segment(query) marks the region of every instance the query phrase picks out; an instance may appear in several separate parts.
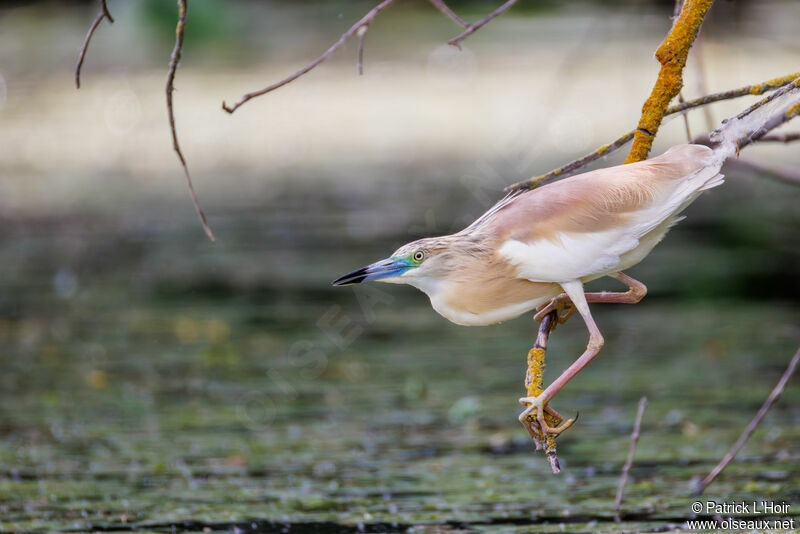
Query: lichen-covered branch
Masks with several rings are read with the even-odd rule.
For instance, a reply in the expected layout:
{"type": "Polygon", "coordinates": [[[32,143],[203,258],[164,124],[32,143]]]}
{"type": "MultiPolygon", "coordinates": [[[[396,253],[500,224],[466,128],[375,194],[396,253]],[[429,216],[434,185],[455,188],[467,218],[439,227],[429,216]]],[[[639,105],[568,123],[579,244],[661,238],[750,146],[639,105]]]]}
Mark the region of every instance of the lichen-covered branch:
{"type": "MultiPolygon", "coordinates": [[[[800,72],[796,72],[759,83],[705,96],[672,106],[664,113],[664,117],[678,113],[684,113],[692,109],[708,105],[717,102],[749,95],[760,95],[785,86],[800,77],[800,72]]],[[[541,183],[552,178],[562,177],[612,153],[618,150],[634,138],[636,130],[631,130],[610,143],[602,146],[582,157],[541,175],[511,185],[505,188],[505,192],[520,189],[531,189],[536,187],[541,183]]]]}
{"type": "Polygon", "coordinates": [[[656,57],[661,66],[658,78],[650,95],[643,106],[640,120],[636,130],[632,147],[625,162],[629,163],[646,159],[664,116],[673,98],[678,95],[683,85],[682,73],[691,47],[707,12],[713,3],[713,0],[686,0],[678,17],[664,41],[656,51],[656,57]]]}
{"type": "MultiPolygon", "coordinates": [[[[287,77],[262,89],[248,93],[242,96],[239,101],[230,106],[223,100],[222,107],[227,113],[233,113],[240,107],[251,99],[261,96],[277,89],[297,79],[310,71],[330,57],[332,53],[342,46],[345,42],[362,29],[368,26],[381,11],[393,4],[395,0],[384,0],[371,10],[341,35],[339,39],[322,54],[306,66],[287,77]]],[[[359,46],[359,59],[363,54],[363,47],[359,46]]],[[[359,37],[364,37],[362,32],[359,37]]],[[[358,70],[361,71],[360,65],[358,70]]]]}
{"type": "Polygon", "coordinates": [[[100,10],[90,27],[85,38],[81,48],[79,54],[75,69],[75,88],[80,90],[80,75],[85,56],[92,38],[97,28],[104,18],[113,24],[114,20],[107,7],[106,0],[101,0],[100,10]]]}
{"type": "MultiPolygon", "coordinates": [[[[785,85],[767,97],[755,103],[731,119],[726,119],[723,124],[733,120],[740,120],[754,112],[760,108],[769,104],[789,93],[800,88],[800,76],[790,83],[785,85]]],[[[795,117],[798,113],[798,105],[794,105],[786,110],[783,114],[775,115],[771,120],[766,123],[757,131],[748,136],[747,141],[751,142],[759,139],[765,135],[770,131],[795,117]]]]}
{"type": "Polygon", "coordinates": [[[178,64],[181,58],[187,13],[187,7],[188,0],[178,0],[179,9],[175,43],[170,60],[165,91],[168,115],[174,149],[183,168],[193,205],[205,232],[210,240],[214,241],[215,237],[200,206],[186,161],[179,144],[174,117],[173,101],[174,81],[178,64]]]}
{"type": "Polygon", "coordinates": [[[522,189],[532,189],[538,186],[542,182],[549,179],[563,176],[582,168],[593,162],[614,152],[628,143],[634,136],[635,131],[631,131],[616,139],[611,143],[603,145],[592,152],[582,157],[572,161],[560,167],[543,174],[524,181],[518,182],[506,187],[504,191],[509,192],[522,189]]]}
{"type": "Polygon", "coordinates": [[[512,7],[519,0],[509,0],[482,19],[474,23],[469,24],[465,26],[465,31],[456,37],[447,42],[452,45],[460,49],[460,43],[469,36],[486,24],[512,7]]]}
{"type": "MultiPolygon", "coordinates": [[[[742,148],[754,142],[758,141],[771,131],[800,115],[800,99],[793,104],[791,104],[783,111],[773,115],[756,131],[738,140],[738,147],[742,148]]],[[[756,103],[734,117],[723,122],[734,120],[740,120],[762,107],[767,105],[786,95],[791,92],[797,92],[800,87],[800,76],[797,79],[779,89],[772,94],[756,103]]],[[[715,131],[711,135],[711,139],[714,140],[715,131]]]]}
{"type": "MultiPolygon", "coordinates": [[[[534,347],[529,352],[527,358],[527,367],[525,381],[526,395],[531,397],[539,396],[543,390],[543,379],[547,342],[550,334],[558,323],[557,310],[542,317],[534,347]]],[[[557,475],[560,471],[560,464],[557,454],[554,436],[549,435],[542,431],[534,414],[529,414],[523,424],[533,441],[537,450],[543,449],[548,458],[553,473],[557,475]]],[[[554,410],[547,406],[544,416],[547,423],[556,428],[564,419],[554,410]]]]}

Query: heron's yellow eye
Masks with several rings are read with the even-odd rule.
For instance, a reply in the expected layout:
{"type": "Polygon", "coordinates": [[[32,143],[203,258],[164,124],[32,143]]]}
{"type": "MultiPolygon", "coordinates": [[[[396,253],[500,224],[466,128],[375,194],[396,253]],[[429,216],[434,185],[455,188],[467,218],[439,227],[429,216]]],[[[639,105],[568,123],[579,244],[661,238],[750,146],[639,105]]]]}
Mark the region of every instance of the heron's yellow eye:
{"type": "Polygon", "coordinates": [[[425,256],[425,252],[421,250],[417,250],[413,255],[413,260],[418,263],[424,260],[425,256]]]}

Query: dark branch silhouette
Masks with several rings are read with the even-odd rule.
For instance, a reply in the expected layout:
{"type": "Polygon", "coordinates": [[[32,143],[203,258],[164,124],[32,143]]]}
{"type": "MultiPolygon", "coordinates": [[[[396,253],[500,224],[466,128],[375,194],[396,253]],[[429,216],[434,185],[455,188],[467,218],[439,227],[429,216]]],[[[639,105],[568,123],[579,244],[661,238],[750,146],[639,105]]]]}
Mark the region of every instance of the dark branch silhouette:
{"type": "Polygon", "coordinates": [[[760,423],[768,411],[781,395],[789,379],[792,375],[800,362],[800,347],[791,360],[787,368],[770,394],[765,402],[759,410],[756,415],[747,426],[742,434],[732,447],[719,463],[698,485],[695,495],[700,495],[705,489],[722,471],[734,458],[760,423]]]}
{"type": "Polygon", "coordinates": [[[173,143],[173,148],[177,155],[183,168],[193,205],[206,234],[211,241],[215,241],[215,237],[207,222],[206,217],[200,206],[192,181],[185,158],[180,147],[177,134],[174,115],[173,104],[174,81],[178,64],[181,57],[187,13],[187,0],[178,0],[179,11],[176,29],[176,38],[170,61],[166,85],[166,101],[170,127],[173,143]]]}
{"type": "Polygon", "coordinates": [[[441,0],[431,0],[431,3],[436,7],[444,14],[461,26],[465,28],[469,27],[470,24],[463,19],[454,12],[441,0]]]}
{"type": "Polygon", "coordinates": [[[80,75],[85,56],[92,38],[97,28],[104,18],[108,19],[109,22],[113,24],[114,20],[107,7],[106,0],[101,0],[101,4],[100,9],[89,29],[80,50],[78,60],[75,69],[75,88],[80,90],[80,75]]]}
{"type": "Polygon", "coordinates": [[[466,30],[456,37],[447,42],[452,45],[460,49],[460,43],[469,36],[486,24],[512,7],[519,0],[509,0],[494,11],[482,19],[475,23],[465,26],[466,30]]]}
{"type": "Polygon", "coordinates": [[[250,100],[268,93],[277,89],[295,80],[310,71],[330,57],[332,53],[342,46],[348,39],[357,33],[360,29],[369,25],[380,12],[390,6],[396,0],[384,0],[365,15],[340,36],[341,37],[321,55],[303,68],[291,75],[263,89],[245,94],[240,100],[230,106],[223,100],[222,107],[227,113],[233,113],[237,109],[250,100]]]}
{"type": "Polygon", "coordinates": [[[615,521],[620,522],[620,515],[619,513],[623,499],[624,491],[629,475],[630,470],[632,466],[637,443],[640,436],[640,429],[644,411],[647,405],[647,399],[644,395],[639,401],[637,413],[631,436],[631,441],[628,455],[625,463],[623,467],[614,503],[615,521]]]}

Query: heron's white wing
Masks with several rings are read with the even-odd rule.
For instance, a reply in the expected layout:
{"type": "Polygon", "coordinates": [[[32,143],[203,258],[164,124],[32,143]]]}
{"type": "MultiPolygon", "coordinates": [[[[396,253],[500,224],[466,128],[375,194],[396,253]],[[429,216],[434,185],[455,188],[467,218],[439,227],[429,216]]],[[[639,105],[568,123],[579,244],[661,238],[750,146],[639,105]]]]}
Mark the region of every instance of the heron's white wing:
{"type": "Polygon", "coordinates": [[[614,272],[619,268],[624,255],[633,251],[644,241],[651,249],[669,227],[673,218],[704,190],[722,183],[718,165],[708,165],[709,148],[696,145],[681,145],[656,158],[639,163],[594,171],[563,180],[521,196],[494,216],[497,227],[502,228],[498,253],[517,268],[519,277],[539,282],[561,282],[614,272]],[[649,234],[656,231],[660,234],[654,239],[649,234]]]}

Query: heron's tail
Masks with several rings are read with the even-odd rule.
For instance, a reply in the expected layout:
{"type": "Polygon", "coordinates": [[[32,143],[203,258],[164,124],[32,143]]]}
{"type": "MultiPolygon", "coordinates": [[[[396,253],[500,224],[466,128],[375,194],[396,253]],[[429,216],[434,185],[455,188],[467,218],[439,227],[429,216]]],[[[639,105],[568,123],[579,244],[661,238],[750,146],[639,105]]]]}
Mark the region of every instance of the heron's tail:
{"type": "Polygon", "coordinates": [[[760,101],[737,115],[724,120],[719,128],[710,133],[710,140],[716,144],[713,150],[713,157],[716,163],[721,164],[728,158],[738,153],[740,147],[749,144],[758,139],[785,121],[784,115],[792,108],[800,103],[800,85],[797,80],[779,89],[766,98],[760,101]]]}

